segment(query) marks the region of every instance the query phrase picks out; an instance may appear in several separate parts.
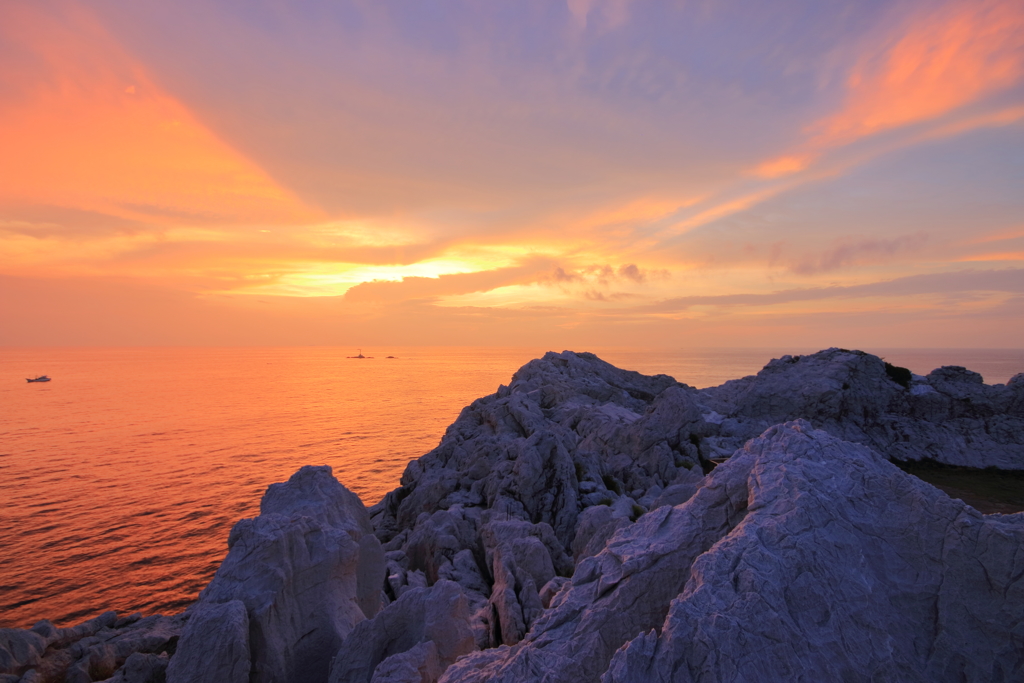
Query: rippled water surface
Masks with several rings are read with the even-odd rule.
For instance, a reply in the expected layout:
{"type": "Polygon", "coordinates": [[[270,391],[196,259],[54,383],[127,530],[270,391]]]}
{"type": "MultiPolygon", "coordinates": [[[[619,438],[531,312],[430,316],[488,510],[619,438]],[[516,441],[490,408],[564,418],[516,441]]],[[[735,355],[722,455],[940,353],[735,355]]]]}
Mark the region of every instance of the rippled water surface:
{"type": "MultiPolygon", "coordinates": [[[[363,351],[374,359],[346,359],[355,350],[326,348],[252,349],[0,349],[0,626],[27,626],[42,617],[69,624],[107,610],[171,613],[185,608],[208,581],[226,552],[227,531],[239,518],[256,515],[263,490],[306,464],[330,464],[341,481],[371,505],[396,486],[407,461],[432,449],[463,406],[509,382],[514,370],[546,349],[400,348],[363,351]],[[29,385],[23,379],[46,372],[54,381],[29,385]]],[[[667,373],[690,385],[704,387],[753,373],[782,350],[650,351],[594,349],[609,362],[649,374],[667,373]]],[[[984,374],[988,382],[1003,382],[1024,367],[1024,353],[992,351],[869,351],[921,373],[943,364],[963,364],[984,374]]]]}

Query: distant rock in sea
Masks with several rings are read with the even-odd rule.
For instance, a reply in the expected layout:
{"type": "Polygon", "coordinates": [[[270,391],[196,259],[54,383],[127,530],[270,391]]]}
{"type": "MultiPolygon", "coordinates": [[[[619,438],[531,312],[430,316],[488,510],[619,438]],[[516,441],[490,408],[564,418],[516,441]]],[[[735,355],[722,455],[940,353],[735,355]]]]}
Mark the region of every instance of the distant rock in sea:
{"type": "Polygon", "coordinates": [[[369,510],[324,467],[307,467],[266,491],[258,518],[240,521],[230,533],[228,557],[196,603],[180,616],[119,619],[112,612],[68,630],[41,622],[30,630],[0,629],[0,681],[110,681],[339,683],[531,681],[679,682],[803,680],[1024,681],[1024,513],[984,515],[889,462],[924,460],[958,466],[1024,471],[1024,373],[993,387],[965,368],[945,367],[921,377],[860,351],[831,350],[774,360],[756,375],[700,391],[662,375],[652,377],[618,369],[587,353],[551,353],[520,368],[509,385],[465,408],[436,449],[409,464],[398,487],[369,510]]]}

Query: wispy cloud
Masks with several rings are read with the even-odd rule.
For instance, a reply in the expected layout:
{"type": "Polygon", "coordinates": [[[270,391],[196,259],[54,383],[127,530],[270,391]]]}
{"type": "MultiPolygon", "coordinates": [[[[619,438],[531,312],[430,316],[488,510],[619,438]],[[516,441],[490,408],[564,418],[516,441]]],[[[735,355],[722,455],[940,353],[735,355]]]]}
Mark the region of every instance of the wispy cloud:
{"type": "MultiPolygon", "coordinates": [[[[931,121],[999,91],[1019,84],[1024,76],[1024,7],[1013,0],[952,0],[938,5],[920,4],[889,31],[880,31],[873,36],[875,44],[862,53],[845,78],[845,94],[841,108],[807,126],[807,138],[796,149],[762,163],[754,169],[755,175],[771,179],[804,171],[830,150],[891,129],[931,121]]],[[[930,135],[960,133],[971,128],[1018,120],[1015,106],[1008,112],[971,116],[956,122],[940,122],[930,135]]]]}
{"type": "MultiPolygon", "coordinates": [[[[912,317],[933,306],[922,292],[879,283],[918,283],[963,268],[962,262],[1016,265],[1023,252],[1017,236],[1024,217],[1019,160],[1024,138],[1024,7],[1012,0],[909,0],[841,5],[780,0],[769,7],[733,0],[704,3],[645,3],[622,0],[397,2],[263,3],[139,0],[8,0],[0,9],[0,273],[30,277],[122,278],[185,292],[173,310],[184,311],[190,298],[243,308],[260,298],[309,315],[318,305],[293,299],[324,297],[354,320],[397,310],[440,326],[466,318],[555,320],[549,330],[658,321],[735,315],[742,302],[758,314],[802,301],[822,317],[845,309],[854,298],[867,312],[880,296],[912,317]]],[[[986,306],[1006,293],[976,295],[986,306]]]]}
{"type": "Polygon", "coordinates": [[[812,127],[818,131],[813,145],[830,146],[899,126],[931,119],[1019,82],[1024,74],[1024,7],[1013,0],[954,0],[936,8],[922,5],[892,45],[864,55],[849,74],[847,102],[840,111],[812,127]]]}
{"type": "Polygon", "coordinates": [[[971,292],[993,292],[1020,295],[1024,294],[1024,269],[1006,269],[1002,270],[971,270],[943,273],[915,275],[892,280],[851,286],[838,286],[791,289],[767,293],[754,293],[680,297],[645,306],[645,310],[661,312],[680,311],[699,306],[733,307],[738,306],[767,306],[796,302],[873,297],[897,297],[927,294],[957,294],[971,292]]]}
{"type": "Polygon", "coordinates": [[[801,275],[813,275],[830,272],[859,263],[876,263],[900,253],[919,250],[929,239],[925,232],[902,236],[887,240],[881,239],[867,239],[841,243],[816,256],[802,258],[789,266],[792,271],[801,275]]]}

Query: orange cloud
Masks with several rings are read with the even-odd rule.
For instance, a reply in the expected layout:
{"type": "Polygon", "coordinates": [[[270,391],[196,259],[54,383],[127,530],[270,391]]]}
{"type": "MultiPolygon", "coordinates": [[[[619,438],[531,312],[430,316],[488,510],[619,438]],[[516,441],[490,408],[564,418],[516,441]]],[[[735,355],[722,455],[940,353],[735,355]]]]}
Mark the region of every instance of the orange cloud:
{"type": "Polygon", "coordinates": [[[782,157],[762,163],[754,170],[754,174],[760,177],[771,179],[784,176],[804,170],[813,159],[809,156],[786,156],[782,157]]]}
{"type": "Polygon", "coordinates": [[[1024,238],[1024,227],[1019,226],[1017,227],[992,234],[982,236],[967,240],[965,244],[982,244],[986,243],[1024,238]]]}
{"type": "Polygon", "coordinates": [[[987,112],[979,115],[964,117],[946,124],[936,126],[919,136],[914,142],[954,136],[972,130],[989,127],[1008,126],[1024,119],[1024,106],[1011,106],[994,112],[987,112]]]}
{"type": "Polygon", "coordinates": [[[963,262],[979,262],[1002,261],[1020,261],[1024,260],[1024,251],[1017,251],[1015,252],[998,252],[973,255],[962,257],[955,260],[963,262]]]}
{"type": "Polygon", "coordinates": [[[1024,5],[1015,0],[995,0],[987,2],[957,2],[924,16],[919,16],[890,49],[863,58],[849,76],[847,102],[841,111],[819,123],[817,146],[831,146],[888,129],[934,118],[1018,82],[1024,74],[1024,5]]]}
{"type": "Polygon", "coordinates": [[[219,140],[177,100],[163,91],[90,15],[77,5],[66,4],[50,14],[30,3],[6,3],[0,14],[0,39],[24,57],[17,65],[6,65],[0,109],[0,205],[57,205],[157,223],[240,222],[276,223],[313,218],[317,216],[252,162],[219,140]]]}
{"type": "Polygon", "coordinates": [[[585,227],[626,225],[631,226],[655,221],[669,215],[675,211],[692,205],[699,201],[700,197],[683,199],[673,198],[643,197],[601,208],[577,220],[578,224],[585,227]]]}
{"type": "MultiPolygon", "coordinates": [[[[1024,6],[1015,0],[954,1],[936,11],[929,8],[912,18],[907,27],[893,40],[879,40],[879,47],[860,58],[847,77],[845,101],[839,111],[809,126],[806,131],[811,137],[795,151],[761,163],[752,170],[752,175],[772,179],[804,171],[826,151],[883,131],[936,119],[994,93],[1014,85],[1024,79],[1024,6]]],[[[1002,111],[990,112],[945,124],[925,134],[925,138],[950,136],[980,127],[1013,123],[1023,116],[1020,106],[1002,111]]]]}
{"type": "Polygon", "coordinates": [[[698,212],[673,224],[673,231],[681,233],[742,211],[773,197],[793,187],[792,181],[746,193],[736,198],[726,198],[713,202],[708,202],[706,208],[697,207],[698,212]]]}

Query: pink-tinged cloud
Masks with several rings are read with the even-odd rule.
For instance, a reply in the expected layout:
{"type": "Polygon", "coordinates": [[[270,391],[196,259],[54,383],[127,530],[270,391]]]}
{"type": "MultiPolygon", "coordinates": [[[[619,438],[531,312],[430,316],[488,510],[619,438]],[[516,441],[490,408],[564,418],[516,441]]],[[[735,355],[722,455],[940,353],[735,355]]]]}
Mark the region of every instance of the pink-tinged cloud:
{"type": "Polygon", "coordinates": [[[820,132],[817,144],[823,146],[838,144],[888,129],[934,118],[993,93],[1017,84],[1024,75],[1024,5],[1014,0],[953,1],[937,8],[922,5],[896,43],[878,53],[864,55],[848,77],[849,94],[841,111],[816,125],[820,132]]]}
{"type": "Polygon", "coordinates": [[[221,0],[10,0],[0,5],[0,274],[10,276],[7,315],[37,322],[2,339],[76,340],[71,320],[104,330],[87,339],[147,343],[243,343],[243,332],[257,343],[360,343],[359,334],[424,343],[498,343],[542,337],[563,348],[598,337],[607,343],[728,344],[744,336],[800,339],[800,329],[843,332],[900,330],[901,339],[935,340],[936,320],[985,320],[964,333],[1005,338],[1019,326],[1016,290],[967,288],[962,261],[975,258],[1014,266],[1022,251],[1016,235],[1024,221],[1020,159],[1024,145],[1024,6],[1010,1],[971,0],[830,4],[782,0],[769,6],[726,0],[711,3],[497,0],[446,0],[309,3],[232,3],[221,0]],[[920,277],[950,277],[961,289],[895,286],[920,277]],[[67,318],[47,323],[34,310],[67,318]]]}
{"type": "Polygon", "coordinates": [[[677,297],[646,306],[647,310],[660,312],[679,311],[701,306],[743,307],[764,307],[797,302],[807,302],[834,299],[850,299],[880,297],[892,298],[925,295],[955,296],[979,292],[993,293],[1024,298],[1024,269],[1010,268],[998,270],[967,270],[945,273],[917,275],[860,285],[799,288],[765,293],[752,293],[677,297]]]}
{"type": "MultiPolygon", "coordinates": [[[[839,110],[807,126],[808,139],[796,150],[758,164],[752,173],[767,180],[791,175],[808,169],[827,151],[894,128],[936,120],[943,116],[1021,83],[1024,78],[1024,6],[1014,0],[954,0],[935,6],[926,3],[916,6],[888,32],[881,31],[873,36],[874,45],[858,57],[846,78],[845,94],[839,110]]],[[[942,124],[924,136],[958,134],[977,127],[1009,124],[1022,118],[1018,107],[1011,106],[1008,110],[969,116],[965,119],[942,124]]]]}

